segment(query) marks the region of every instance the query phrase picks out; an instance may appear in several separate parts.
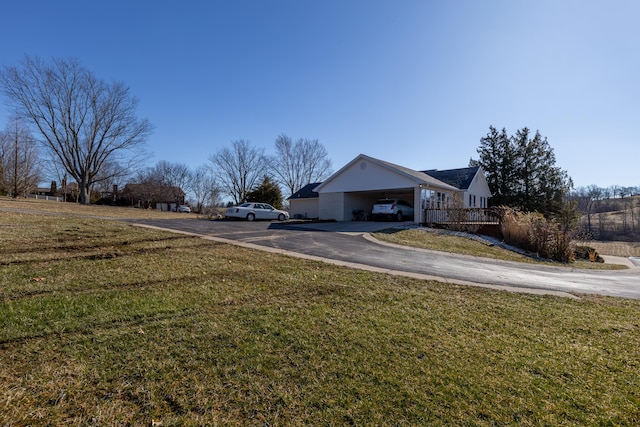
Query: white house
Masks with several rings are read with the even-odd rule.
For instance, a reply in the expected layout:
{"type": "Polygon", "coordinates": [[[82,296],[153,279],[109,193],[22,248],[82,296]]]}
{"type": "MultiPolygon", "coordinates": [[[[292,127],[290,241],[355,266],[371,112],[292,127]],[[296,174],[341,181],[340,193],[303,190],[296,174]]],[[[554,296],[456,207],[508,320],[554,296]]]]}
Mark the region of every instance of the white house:
{"type": "Polygon", "coordinates": [[[381,198],[403,198],[419,209],[415,209],[413,222],[422,223],[423,208],[445,208],[451,205],[456,195],[464,201],[464,207],[486,207],[488,199],[491,195],[486,179],[480,168],[465,168],[446,171],[417,171],[361,154],[354,159],[322,183],[306,185],[288,199],[292,218],[316,218],[340,221],[351,220],[355,210],[370,212],[375,201],[381,198]]]}
{"type": "Polygon", "coordinates": [[[423,172],[434,178],[458,188],[458,193],[464,202],[464,208],[488,208],[488,200],[491,196],[491,194],[486,178],[480,166],[446,170],[427,170],[423,172]]]}

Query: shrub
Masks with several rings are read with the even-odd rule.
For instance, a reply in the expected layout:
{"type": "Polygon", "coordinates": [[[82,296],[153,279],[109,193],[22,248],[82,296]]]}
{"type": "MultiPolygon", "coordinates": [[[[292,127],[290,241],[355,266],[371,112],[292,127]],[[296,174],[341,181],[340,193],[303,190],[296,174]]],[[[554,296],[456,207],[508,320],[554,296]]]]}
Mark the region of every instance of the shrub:
{"type": "Polygon", "coordinates": [[[584,260],[588,260],[592,262],[598,262],[602,263],[604,260],[593,247],[585,246],[581,245],[574,248],[575,259],[584,260]]]}
{"type": "Polygon", "coordinates": [[[575,260],[574,252],[572,243],[573,233],[555,221],[546,219],[543,215],[536,212],[532,213],[523,213],[507,207],[501,207],[501,231],[505,242],[530,252],[536,253],[540,257],[566,263],[575,260]]]}
{"type": "Polygon", "coordinates": [[[525,250],[531,251],[532,249],[529,238],[531,226],[529,217],[521,212],[508,207],[501,207],[499,210],[501,219],[500,224],[501,232],[505,242],[525,250]]]}

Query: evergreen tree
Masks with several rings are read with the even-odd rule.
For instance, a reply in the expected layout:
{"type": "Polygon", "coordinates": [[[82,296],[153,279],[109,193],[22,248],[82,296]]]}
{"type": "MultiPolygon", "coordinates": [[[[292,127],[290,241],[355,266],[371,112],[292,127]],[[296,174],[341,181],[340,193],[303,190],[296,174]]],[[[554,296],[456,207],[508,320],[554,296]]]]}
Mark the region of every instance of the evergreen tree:
{"type": "Polygon", "coordinates": [[[473,165],[480,165],[485,172],[488,183],[492,193],[492,204],[496,206],[506,205],[511,206],[514,202],[513,197],[515,193],[516,177],[515,153],[511,144],[511,140],[504,127],[500,133],[491,125],[490,130],[488,134],[480,140],[481,144],[477,150],[480,156],[479,161],[472,161],[473,165]]]}
{"type": "Polygon", "coordinates": [[[277,209],[281,209],[283,201],[282,194],[279,186],[272,181],[269,176],[264,176],[263,182],[253,190],[247,193],[247,201],[267,203],[277,209]]]}
{"type": "Polygon", "coordinates": [[[531,132],[527,127],[518,130],[514,136],[509,137],[505,129],[500,133],[494,128],[490,126],[490,132],[481,140],[481,144],[477,151],[480,157],[475,163],[481,166],[487,175],[487,180],[493,195],[491,201],[494,206],[503,205],[529,212],[537,211],[548,217],[559,213],[563,209],[564,197],[572,186],[572,182],[565,171],[555,165],[555,155],[546,138],[537,131],[532,137],[531,132]]]}

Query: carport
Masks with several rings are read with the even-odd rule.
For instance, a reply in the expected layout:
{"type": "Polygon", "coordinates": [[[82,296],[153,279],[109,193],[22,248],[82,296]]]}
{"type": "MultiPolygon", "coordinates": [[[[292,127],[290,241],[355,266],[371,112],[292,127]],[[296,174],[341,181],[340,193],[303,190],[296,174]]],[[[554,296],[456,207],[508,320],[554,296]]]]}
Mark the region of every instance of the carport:
{"type": "Polygon", "coordinates": [[[375,201],[381,198],[401,198],[411,203],[414,207],[414,222],[420,223],[423,203],[423,199],[432,191],[453,194],[457,189],[423,173],[361,154],[313,190],[318,193],[318,211],[320,219],[332,219],[338,221],[347,221],[352,220],[353,210],[362,210],[369,214],[375,201]]]}
{"type": "MultiPolygon", "coordinates": [[[[354,211],[359,210],[363,211],[368,215],[371,213],[372,207],[377,200],[385,198],[398,198],[406,200],[416,207],[420,205],[415,203],[414,188],[398,188],[396,189],[390,189],[382,190],[382,189],[358,191],[347,191],[340,193],[320,193],[320,199],[321,207],[323,201],[328,201],[330,212],[326,212],[327,215],[334,214],[336,220],[341,221],[351,220],[354,211]]],[[[415,215],[419,212],[414,211],[415,215]]]]}

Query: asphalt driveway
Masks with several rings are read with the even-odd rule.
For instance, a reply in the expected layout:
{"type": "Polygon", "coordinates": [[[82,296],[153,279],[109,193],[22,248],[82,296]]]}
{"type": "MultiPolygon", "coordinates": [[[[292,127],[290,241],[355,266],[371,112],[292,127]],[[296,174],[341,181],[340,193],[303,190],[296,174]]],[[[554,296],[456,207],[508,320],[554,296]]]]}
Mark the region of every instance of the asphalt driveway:
{"type": "Polygon", "coordinates": [[[190,220],[135,220],[137,224],[196,234],[202,237],[264,250],[283,252],[295,256],[377,271],[454,283],[482,286],[513,291],[563,295],[595,294],[640,299],[640,268],[614,271],[598,271],[526,264],[480,258],[385,244],[370,237],[368,233],[399,225],[395,223],[375,222],[345,222],[301,224],[297,223],[226,221],[190,220]]]}

